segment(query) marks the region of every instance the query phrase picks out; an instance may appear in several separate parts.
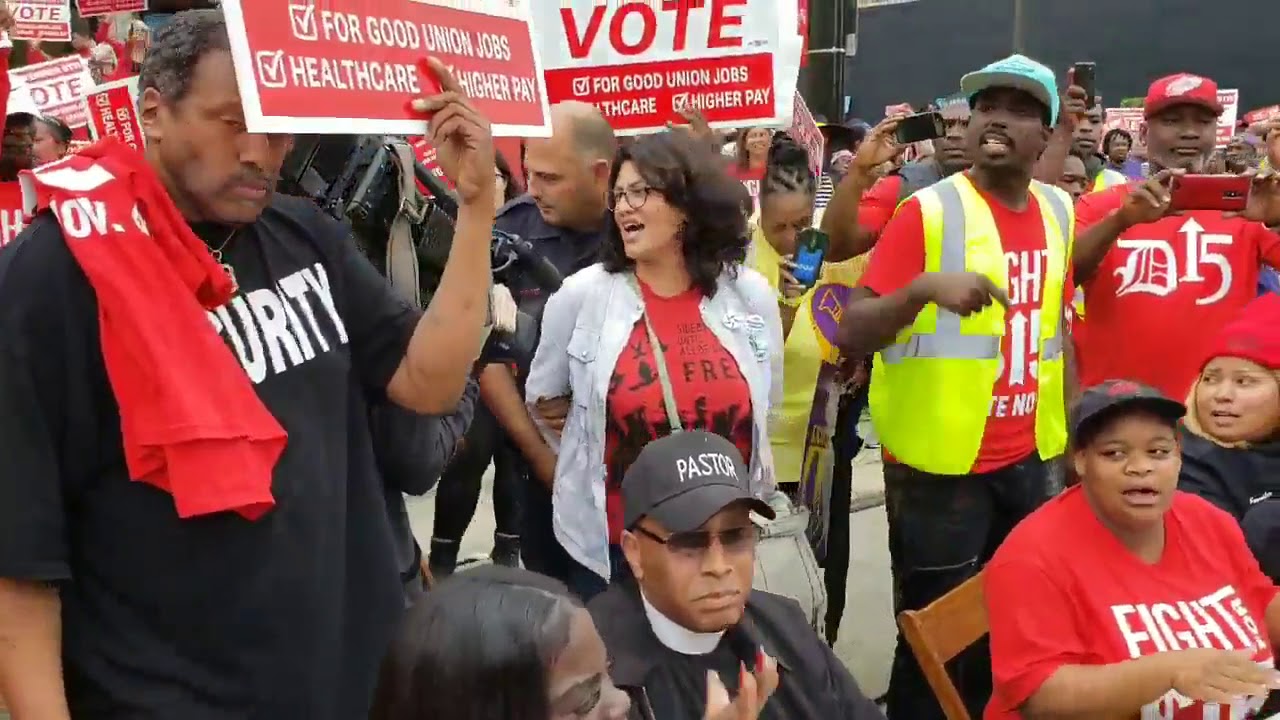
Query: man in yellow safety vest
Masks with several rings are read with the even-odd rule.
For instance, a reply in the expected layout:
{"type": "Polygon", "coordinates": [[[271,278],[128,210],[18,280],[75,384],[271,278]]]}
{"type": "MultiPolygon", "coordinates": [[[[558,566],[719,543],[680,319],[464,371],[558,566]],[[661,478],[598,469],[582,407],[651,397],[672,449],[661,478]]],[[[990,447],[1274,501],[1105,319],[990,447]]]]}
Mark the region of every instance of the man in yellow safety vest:
{"type": "MultiPolygon", "coordinates": [[[[1049,142],[1061,104],[1053,72],[1038,62],[1016,55],[965,76],[960,84],[973,110],[964,143],[974,166],[916,193],[902,205],[882,233],[868,267],[843,316],[838,343],[850,357],[875,353],[870,395],[871,416],[884,450],[890,549],[897,611],[921,608],[976,574],[1011,528],[1048,498],[1051,461],[1064,452],[1066,440],[1064,397],[1064,309],[1073,288],[1069,264],[1074,221],[1071,197],[1061,189],[1032,180],[1033,166],[1049,142]]],[[[890,720],[941,720],[943,716],[910,652],[899,639],[887,701],[890,720]]],[[[989,660],[978,651],[958,677],[971,715],[979,718],[991,690],[989,660]]],[[[889,135],[854,159],[869,164],[896,150],[889,135]]]]}

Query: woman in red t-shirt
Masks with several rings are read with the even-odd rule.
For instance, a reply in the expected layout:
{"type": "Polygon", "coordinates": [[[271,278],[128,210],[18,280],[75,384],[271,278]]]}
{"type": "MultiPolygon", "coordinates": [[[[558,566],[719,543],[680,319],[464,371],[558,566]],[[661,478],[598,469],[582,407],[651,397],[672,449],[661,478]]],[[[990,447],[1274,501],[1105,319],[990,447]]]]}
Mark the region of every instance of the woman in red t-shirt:
{"type": "Polygon", "coordinates": [[[773,131],[767,128],[746,128],[740,132],[736,141],[736,152],[730,170],[731,174],[744,184],[753,201],[753,207],[759,195],[760,186],[766,172],[768,153],[772,139],[773,131]]]}
{"type": "Polygon", "coordinates": [[[608,580],[625,570],[618,542],[624,529],[620,488],[625,472],[647,442],[681,428],[709,430],[734,442],[752,469],[753,491],[773,490],[773,469],[765,426],[774,379],[781,383],[781,323],[775,292],[759,273],[742,267],[747,247],[747,219],[741,211],[743,193],[706,144],[685,133],[669,132],[641,137],[619,151],[610,182],[608,205],[613,215],[601,247],[601,262],[570,277],[546,305],[540,341],[525,391],[544,426],[550,425],[552,401],[569,395],[556,468],[553,493],[553,522],[557,538],[580,567],[574,568],[568,584],[585,599],[604,589],[608,580]]]}
{"type": "Polygon", "coordinates": [[[1280,688],[1271,647],[1280,636],[1280,609],[1275,585],[1261,572],[1234,519],[1200,498],[1176,490],[1180,464],[1176,424],[1186,407],[1139,383],[1117,379],[1086,390],[1073,414],[1073,467],[1082,481],[1031,515],[1012,532],[983,572],[990,627],[994,692],[984,716],[988,720],[1047,717],[1185,720],[1253,718],[1270,689],[1280,688]]]}

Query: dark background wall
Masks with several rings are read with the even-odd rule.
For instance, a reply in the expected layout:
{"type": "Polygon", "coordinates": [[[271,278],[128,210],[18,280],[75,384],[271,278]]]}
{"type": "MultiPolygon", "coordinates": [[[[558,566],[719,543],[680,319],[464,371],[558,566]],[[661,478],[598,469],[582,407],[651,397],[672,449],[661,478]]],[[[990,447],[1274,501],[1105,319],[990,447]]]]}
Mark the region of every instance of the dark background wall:
{"type": "MultiPolygon", "coordinates": [[[[1023,0],[1025,53],[1059,71],[1059,80],[1076,60],[1097,62],[1099,90],[1108,106],[1118,105],[1120,98],[1144,95],[1151,80],[1182,70],[1212,77],[1223,87],[1241,89],[1241,111],[1280,102],[1280,81],[1274,73],[1280,62],[1280,0],[1023,0]]],[[[852,114],[872,120],[880,118],[886,105],[906,101],[917,105],[956,91],[960,75],[1013,52],[1014,0],[920,0],[912,3],[863,10],[858,17],[857,55],[847,62],[846,91],[852,98],[852,114]]]]}

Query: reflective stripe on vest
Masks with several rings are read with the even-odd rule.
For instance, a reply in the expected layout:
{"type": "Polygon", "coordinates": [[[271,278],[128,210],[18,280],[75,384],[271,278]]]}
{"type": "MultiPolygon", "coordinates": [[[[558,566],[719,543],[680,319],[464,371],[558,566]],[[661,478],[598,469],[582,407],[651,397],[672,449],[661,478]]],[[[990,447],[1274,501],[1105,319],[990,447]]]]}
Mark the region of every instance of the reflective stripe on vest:
{"type": "MultiPolygon", "coordinates": [[[[999,306],[989,307],[965,318],[929,303],[900,334],[896,342],[877,353],[870,388],[870,413],[883,447],[896,460],[924,472],[940,475],[960,475],[970,473],[979,455],[985,431],[996,402],[994,391],[1002,373],[1013,373],[1000,354],[1005,332],[1022,333],[1009,339],[1014,352],[1036,353],[1032,365],[1017,364],[1019,377],[1035,377],[1035,391],[1017,382],[999,402],[1010,413],[1035,416],[1035,450],[1046,460],[1065,451],[1064,346],[1066,323],[1063,302],[1065,280],[1070,259],[1074,221],[1070,197],[1062,190],[1036,182],[1031,185],[1046,233],[1047,264],[1043,268],[1040,305],[1012,326],[999,306]]],[[[956,175],[917,193],[924,234],[925,272],[981,272],[1003,287],[1009,286],[1009,267],[995,221],[985,200],[965,175],[956,175]]]]}
{"type": "MultiPolygon", "coordinates": [[[[884,361],[893,364],[908,358],[964,359],[997,359],[1000,355],[1001,336],[964,335],[960,332],[961,316],[939,308],[934,333],[914,334],[906,342],[889,346],[880,352],[884,361]]],[[[966,225],[963,203],[955,183],[943,182],[930,187],[938,194],[942,213],[941,272],[954,272],[961,273],[966,271],[966,225]]],[[[1056,193],[1043,193],[1060,228],[1069,228],[1071,219],[1067,204],[1056,193]]],[[[1045,342],[1044,352],[1046,361],[1056,359],[1062,354],[1062,318],[1059,317],[1059,332],[1045,342]]]]}
{"type": "Polygon", "coordinates": [[[1112,187],[1128,183],[1128,178],[1123,174],[1114,170],[1104,168],[1098,174],[1095,180],[1092,190],[1096,192],[1112,187]]]}

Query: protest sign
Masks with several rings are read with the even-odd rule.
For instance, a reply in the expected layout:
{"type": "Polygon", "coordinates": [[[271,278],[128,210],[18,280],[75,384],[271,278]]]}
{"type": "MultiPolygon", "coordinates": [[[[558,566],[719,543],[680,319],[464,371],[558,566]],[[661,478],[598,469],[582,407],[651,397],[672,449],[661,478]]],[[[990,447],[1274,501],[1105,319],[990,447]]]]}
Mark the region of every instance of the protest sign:
{"type": "Polygon", "coordinates": [[[9,72],[12,87],[26,86],[41,114],[56,117],[72,128],[83,126],[87,122],[83,101],[84,96],[94,85],[86,60],[77,54],[15,69],[9,72]]]}
{"type": "Polygon", "coordinates": [[[104,84],[91,89],[83,101],[90,134],[94,141],[107,137],[114,137],[140,151],[145,143],[137,110],[138,88],[138,78],[134,76],[126,79],[104,84]]]}
{"type": "Polygon", "coordinates": [[[889,105],[885,106],[884,113],[886,118],[892,117],[896,115],[911,115],[914,111],[913,106],[909,103],[899,103],[897,104],[889,105]]]}
{"type": "Polygon", "coordinates": [[[1250,125],[1271,120],[1280,116],[1280,104],[1256,109],[1246,113],[1243,117],[1243,121],[1250,125]]]}
{"type": "Polygon", "coordinates": [[[821,176],[823,163],[825,159],[825,140],[819,128],[804,99],[799,92],[794,94],[794,109],[792,123],[788,130],[788,134],[807,150],[811,172],[817,177],[821,176]]]}
{"type": "Polygon", "coordinates": [[[77,7],[81,17],[100,16],[120,12],[138,12],[147,10],[147,0],[76,0],[77,7]]]}
{"type": "Polygon", "coordinates": [[[798,26],[798,34],[802,40],[802,51],[800,63],[800,67],[806,67],[808,63],[809,13],[809,0],[797,0],[798,26]]]}
{"type": "Polygon", "coordinates": [[[681,122],[677,109],[698,109],[713,128],[784,124],[792,111],[793,97],[780,88],[789,77],[793,89],[805,41],[798,34],[797,3],[774,0],[651,0],[639,2],[601,2],[597,0],[529,0],[534,23],[538,30],[538,46],[546,72],[547,90],[551,102],[574,100],[595,104],[620,134],[638,134],[662,129],[667,122],[681,122]]]}
{"type": "Polygon", "coordinates": [[[1239,89],[1219,89],[1218,94],[1218,102],[1223,106],[1223,113],[1218,117],[1217,132],[1217,147],[1225,147],[1236,132],[1236,128],[1239,111],[1239,89]]]}
{"type": "Polygon", "coordinates": [[[478,110],[490,120],[495,136],[549,136],[549,109],[525,3],[508,0],[223,0],[233,58],[249,129],[254,132],[422,134],[425,122],[406,107],[410,100],[427,92],[436,79],[420,79],[416,63],[431,54],[449,66],[478,110]]]}
{"type": "Polygon", "coordinates": [[[14,21],[11,33],[13,39],[44,41],[69,41],[71,37],[71,23],[70,0],[21,0],[12,6],[12,13],[14,21]]]}
{"type": "Polygon", "coordinates": [[[1107,108],[1104,115],[1103,130],[1104,134],[1114,129],[1122,129],[1129,133],[1135,140],[1138,138],[1144,118],[1143,108],[1121,107],[1122,108],[1107,108]]]}

